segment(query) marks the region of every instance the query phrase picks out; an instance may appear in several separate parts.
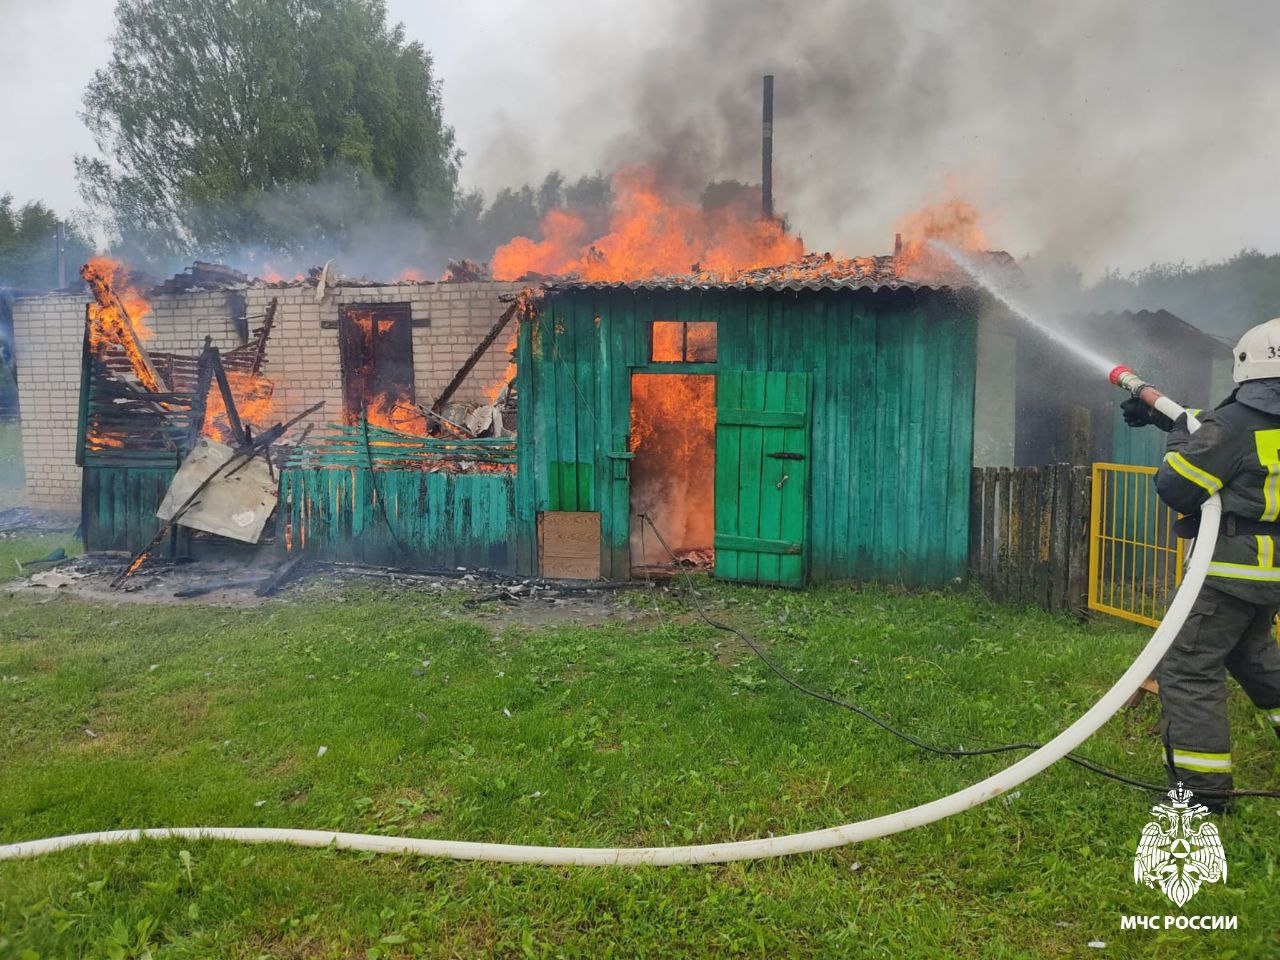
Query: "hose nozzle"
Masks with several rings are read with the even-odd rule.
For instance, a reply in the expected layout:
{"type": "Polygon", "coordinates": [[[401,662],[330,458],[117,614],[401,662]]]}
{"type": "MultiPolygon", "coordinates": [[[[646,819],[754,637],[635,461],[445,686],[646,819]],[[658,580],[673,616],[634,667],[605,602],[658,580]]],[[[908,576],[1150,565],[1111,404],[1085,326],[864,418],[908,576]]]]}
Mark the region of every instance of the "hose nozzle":
{"type": "Polygon", "coordinates": [[[1158,389],[1142,380],[1132,369],[1125,365],[1117,365],[1109,372],[1109,379],[1111,383],[1122,388],[1145,405],[1159,412],[1175,423],[1184,415],[1187,419],[1187,428],[1193,433],[1199,426],[1199,421],[1183,407],[1163,395],[1158,389]]]}
{"type": "Polygon", "coordinates": [[[1118,365],[1110,371],[1109,379],[1111,383],[1125,390],[1137,398],[1149,385],[1144,381],[1129,367],[1125,365],[1118,365]]]}

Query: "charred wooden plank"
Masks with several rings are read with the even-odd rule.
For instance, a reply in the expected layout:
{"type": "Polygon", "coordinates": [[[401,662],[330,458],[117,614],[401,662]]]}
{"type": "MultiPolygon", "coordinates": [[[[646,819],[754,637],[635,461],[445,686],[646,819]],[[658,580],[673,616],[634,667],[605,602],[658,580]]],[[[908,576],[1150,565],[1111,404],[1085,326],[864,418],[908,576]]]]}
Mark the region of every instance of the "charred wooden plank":
{"type": "Polygon", "coordinates": [[[255,589],[255,595],[259,597],[267,597],[272,595],[289,581],[293,577],[304,560],[303,556],[299,554],[287,560],[282,564],[264,581],[255,589]]]}
{"type": "Polygon", "coordinates": [[[278,297],[273,297],[266,309],[263,324],[258,333],[257,341],[255,345],[250,371],[255,375],[260,373],[265,356],[266,347],[273,325],[278,306],[278,297]]]}
{"type": "Polygon", "coordinates": [[[248,438],[239,416],[235,401],[218,349],[210,345],[207,350],[211,357],[209,362],[221,393],[229,423],[237,446],[245,446],[248,442],[248,438]]]}
{"type": "Polygon", "coordinates": [[[1083,615],[1087,609],[1091,494],[1091,468],[1086,466],[1071,467],[1070,510],[1068,522],[1069,552],[1068,564],[1067,605],[1072,612],[1083,615]]]}
{"type": "Polygon", "coordinates": [[[517,298],[502,314],[477,346],[467,358],[431,406],[431,411],[438,415],[461,385],[479,360],[498,338],[502,331],[521,308],[524,301],[517,298]]]}
{"type": "Polygon", "coordinates": [[[981,567],[984,519],[982,510],[983,488],[983,469],[975,466],[971,471],[970,498],[970,521],[968,555],[969,559],[969,575],[971,580],[981,583],[981,567]]]}
{"type": "Polygon", "coordinates": [[[203,429],[207,412],[207,397],[213,375],[213,348],[210,339],[206,338],[205,346],[200,358],[190,426],[187,439],[187,449],[193,448],[203,429]]]}

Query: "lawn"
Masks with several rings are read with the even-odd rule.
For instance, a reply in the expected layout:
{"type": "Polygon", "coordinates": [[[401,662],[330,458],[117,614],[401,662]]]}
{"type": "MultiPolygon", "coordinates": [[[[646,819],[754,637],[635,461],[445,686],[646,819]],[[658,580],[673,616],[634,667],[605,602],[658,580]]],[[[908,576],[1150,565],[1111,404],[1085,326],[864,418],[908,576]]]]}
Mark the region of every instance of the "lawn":
{"type": "MultiPolygon", "coordinates": [[[[682,598],[626,593],[605,623],[532,622],[498,603],[468,606],[457,595],[310,584],[254,609],[85,603],[64,596],[0,595],[0,843],[70,832],[157,825],[292,826],[539,844],[648,845],[722,841],[825,827],[924,802],[988,774],[1008,760],[929,758],[850,714],[801,696],[772,677],[732,637],[695,622],[682,598]]],[[[1185,912],[1240,916],[1236,932],[1120,932],[1120,913],[1179,913],[1162,895],[1132,882],[1132,854],[1153,797],[1061,763],[1012,795],[925,829],[840,850],[774,861],[684,868],[540,868],[458,863],[264,846],[168,842],[82,850],[0,865],[0,958],[92,957],[819,956],[828,957],[1275,956],[1280,949],[1279,801],[1247,800],[1222,825],[1230,882],[1204,887],[1185,912]]],[[[1146,639],[1144,631],[1000,607],[978,596],[828,587],[798,593],[702,584],[719,615],[753,631],[805,683],[858,701],[927,738],[955,745],[1053,735],[1098,696],[1146,639]]],[[[1104,763],[1161,779],[1151,704],[1112,721],[1084,752],[1104,763]]],[[[1241,783],[1280,788],[1280,749],[1241,696],[1232,695],[1241,783]]]]}

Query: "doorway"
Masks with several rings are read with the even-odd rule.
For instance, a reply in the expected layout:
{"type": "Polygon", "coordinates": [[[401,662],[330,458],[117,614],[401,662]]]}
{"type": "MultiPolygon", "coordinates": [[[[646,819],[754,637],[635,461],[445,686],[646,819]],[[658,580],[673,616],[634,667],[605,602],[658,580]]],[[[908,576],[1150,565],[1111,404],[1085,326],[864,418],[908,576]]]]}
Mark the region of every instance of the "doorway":
{"type": "Polygon", "coordinates": [[[636,373],[631,377],[630,468],[630,551],[633,576],[669,573],[680,568],[710,568],[714,560],[715,517],[716,377],[710,374],[636,373]],[[654,535],[655,526],[666,546],[654,535]],[[642,520],[647,515],[653,526],[642,520]]]}
{"type": "Polygon", "coordinates": [[[347,424],[359,424],[362,413],[367,413],[370,424],[408,432],[422,432],[423,419],[415,407],[413,351],[410,307],[407,303],[393,304],[362,304],[343,307],[339,317],[339,342],[343,381],[344,419],[347,424]]]}

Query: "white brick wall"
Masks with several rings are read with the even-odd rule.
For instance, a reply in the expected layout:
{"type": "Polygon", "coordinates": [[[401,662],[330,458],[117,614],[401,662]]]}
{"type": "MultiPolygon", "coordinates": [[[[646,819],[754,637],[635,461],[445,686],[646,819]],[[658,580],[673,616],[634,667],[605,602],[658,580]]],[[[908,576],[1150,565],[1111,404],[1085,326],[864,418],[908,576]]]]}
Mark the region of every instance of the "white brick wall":
{"type": "Polygon", "coordinates": [[[23,447],[28,498],[33,507],[73,512],[79,509],[80,472],[74,461],[80,379],[79,368],[84,334],[85,300],[60,295],[19,300],[14,303],[14,333],[23,447]]]}
{"type": "MultiPolygon", "coordinates": [[[[275,409],[282,420],[323,399],[326,407],[312,419],[319,425],[342,419],[342,381],[336,329],[322,329],[322,321],[337,321],[340,307],[352,303],[410,303],[414,321],[428,320],[430,325],[412,330],[416,400],[431,403],[506,307],[498,296],[518,291],[522,284],[491,282],[458,284],[406,283],[374,287],[332,287],[321,304],[315,301],[314,288],[251,286],[243,291],[249,330],[259,327],[268,302],[278,296],[279,306],[267,354],[266,375],[275,382],[275,409]]],[[[74,511],[79,509],[80,475],[74,461],[82,343],[86,298],[51,296],[18,300],[13,308],[28,499],[33,507],[74,511]]],[[[153,296],[153,312],[144,320],[154,334],[147,346],[158,351],[197,354],[207,334],[224,351],[239,344],[227,294],[218,290],[153,296]]],[[[508,347],[515,328],[510,326],[477,364],[455,398],[475,402],[501,377],[508,363],[508,347]]]]}

